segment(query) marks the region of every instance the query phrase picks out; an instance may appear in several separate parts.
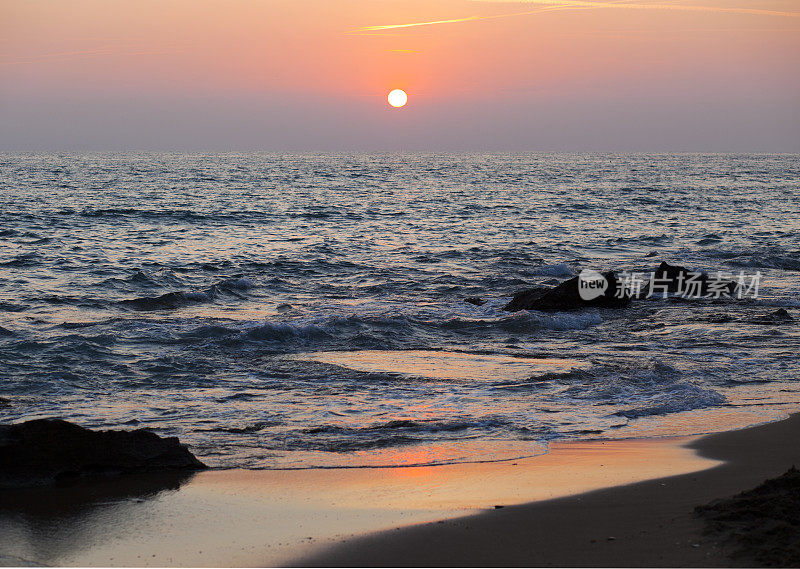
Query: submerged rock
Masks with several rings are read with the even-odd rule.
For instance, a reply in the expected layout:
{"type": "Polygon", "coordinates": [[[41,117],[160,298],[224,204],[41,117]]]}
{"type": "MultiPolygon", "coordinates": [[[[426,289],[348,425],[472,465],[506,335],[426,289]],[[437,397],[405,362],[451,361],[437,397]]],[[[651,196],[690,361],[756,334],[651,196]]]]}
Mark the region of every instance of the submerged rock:
{"type": "Polygon", "coordinates": [[[176,437],[163,438],[143,429],[130,431],[118,430],[93,431],[60,419],[39,419],[11,425],[0,425],[0,487],[11,487],[35,485],[88,475],[107,475],[170,470],[198,470],[206,468],[176,437]]]}
{"type": "Polygon", "coordinates": [[[503,309],[508,311],[529,310],[548,311],[559,310],[564,311],[591,307],[612,308],[622,308],[628,305],[631,299],[627,292],[618,294],[621,285],[613,272],[601,273],[607,284],[602,293],[590,300],[586,300],[581,296],[579,286],[581,276],[575,277],[565,281],[553,288],[542,287],[529,289],[518,292],[503,309]]]}
{"type": "Polygon", "coordinates": [[[464,299],[465,302],[476,306],[480,306],[484,305],[487,301],[481,298],[477,297],[468,297],[464,299]]]}

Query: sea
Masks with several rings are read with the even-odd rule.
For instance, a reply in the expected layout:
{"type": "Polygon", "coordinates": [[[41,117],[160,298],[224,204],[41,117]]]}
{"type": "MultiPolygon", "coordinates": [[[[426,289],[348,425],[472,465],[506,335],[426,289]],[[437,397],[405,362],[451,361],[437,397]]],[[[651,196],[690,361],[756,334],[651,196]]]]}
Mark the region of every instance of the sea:
{"type": "Polygon", "coordinates": [[[211,467],[259,469],[388,467],[507,460],[544,453],[553,441],[679,436],[725,430],[778,419],[800,408],[800,156],[705,154],[291,154],[269,153],[201,154],[5,154],[0,154],[0,422],[58,417],[92,428],[145,428],[165,436],[176,436],[211,467]],[[758,284],[742,297],[694,298],[657,294],[632,302],[627,308],[508,312],[502,309],[516,291],[536,286],[554,286],[586,270],[650,274],[662,261],[758,284]]]}

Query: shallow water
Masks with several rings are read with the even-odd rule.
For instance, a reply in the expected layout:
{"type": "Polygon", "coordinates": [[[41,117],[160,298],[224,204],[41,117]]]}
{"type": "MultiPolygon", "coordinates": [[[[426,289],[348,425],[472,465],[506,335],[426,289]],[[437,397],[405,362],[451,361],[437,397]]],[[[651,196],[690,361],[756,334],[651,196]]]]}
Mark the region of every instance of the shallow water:
{"type": "Polygon", "coordinates": [[[542,452],[549,440],[688,434],[773,419],[800,407],[800,332],[800,161],[796,155],[164,155],[5,155],[0,157],[0,420],[58,415],[91,426],[145,427],[182,438],[209,465],[255,468],[380,465],[500,459],[542,452]],[[662,259],[702,270],[762,273],[759,299],[680,302],[668,299],[641,301],[622,311],[594,309],[569,313],[503,312],[502,307],[516,289],[555,283],[586,268],[651,272],[662,259]],[[574,360],[574,369],[525,368],[522,359],[574,360]],[[795,321],[774,321],[766,316],[784,307],[795,321]],[[472,295],[488,300],[480,308],[463,301],[472,295]],[[322,359],[319,353],[358,352],[322,359]]]}

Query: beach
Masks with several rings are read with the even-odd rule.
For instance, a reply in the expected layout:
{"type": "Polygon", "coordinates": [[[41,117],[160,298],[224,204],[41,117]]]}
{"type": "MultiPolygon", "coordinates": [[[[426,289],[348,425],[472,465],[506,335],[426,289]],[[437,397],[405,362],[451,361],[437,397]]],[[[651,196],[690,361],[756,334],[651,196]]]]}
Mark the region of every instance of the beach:
{"type": "MultiPolygon", "coordinates": [[[[745,478],[719,468],[729,457],[694,453],[698,437],[779,420],[800,409],[798,231],[785,220],[798,218],[795,155],[524,153],[513,154],[153,153],[1,154],[0,176],[7,188],[0,226],[0,423],[6,426],[55,417],[91,430],[143,430],[180,443],[209,469],[202,472],[77,480],[65,485],[4,491],[0,504],[0,555],[36,564],[77,566],[245,566],[311,564],[598,564],[623,548],[631,533],[583,514],[586,501],[657,479],[724,472],[646,509],[671,512],[697,534],[703,525],[690,517],[693,508],[783,473],[793,462],[778,448],[774,467],[761,459],[745,478]],[[580,505],[536,522],[539,508],[564,508],[552,499],[580,505]],[[579,285],[589,273],[601,296],[582,298],[579,285]],[[700,295],[679,288],[693,279],[700,295]]],[[[620,525],[635,511],[615,499],[590,510],[620,525]]],[[[742,446],[732,465],[788,440],[783,435],[742,446]]],[[[47,446],[27,445],[38,465],[49,468],[47,446]]],[[[687,555],[704,564],[707,548],[694,537],[687,555]]],[[[625,565],[641,559],[632,553],[605,562],[625,565]]],[[[83,465],[90,474],[99,468],[89,452],[83,465]]],[[[655,526],[653,544],[667,534],[655,526]]],[[[11,469],[16,455],[4,446],[11,469]]]]}
{"type": "Polygon", "coordinates": [[[704,524],[692,514],[695,506],[745,490],[782,473],[800,460],[796,439],[800,429],[800,415],[784,421],[705,437],[555,443],[546,455],[504,462],[392,468],[288,470],[280,471],[215,470],[188,476],[155,475],[86,481],[67,486],[8,491],[2,495],[0,553],[5,564],[31,563],[76,566],[457,566],[727,566],[748,561],[729,559],[732,547],[703,536],[704,524]]]}

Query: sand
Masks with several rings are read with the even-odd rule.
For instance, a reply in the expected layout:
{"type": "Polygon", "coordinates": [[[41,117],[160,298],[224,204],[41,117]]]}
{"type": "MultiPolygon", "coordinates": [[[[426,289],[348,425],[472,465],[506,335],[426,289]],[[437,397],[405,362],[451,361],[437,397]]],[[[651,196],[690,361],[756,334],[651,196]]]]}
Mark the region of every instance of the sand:
{"type": "Polygon", "coordinates": [[[708,437],[556,443],[546,455],[508,462],[422,467],[270,471],[208,471],[189,477],[157,476],[86,482],[66,488],[40,488],[0,494],[0,563],[13,559],[49,565],[117,566],[410,565],[540,565],[580,566],[729,565],[731,548],[702,535],[704,522],[692,515],[694,506],[747,489],[782,473],[799,458],[800,417],[786,421],[708,437]]]}
{"type": "Polygon", "coordinates": [[[295,561],[295,565],[360,566],[596,566],[648,567],[701,566],[753,566],[755,559],[747,556],[730,557],[738,547],[706,532],[704,521],[693,514],[695,506],[749,489],[783,473],[793,464],[800,464],[800,414],[784,421],[705,437],[688,444],[701,456],[724,462],[711,469],[587,493],[570,497],[501,509],[473,516],[363,537],[295,561]]]}

